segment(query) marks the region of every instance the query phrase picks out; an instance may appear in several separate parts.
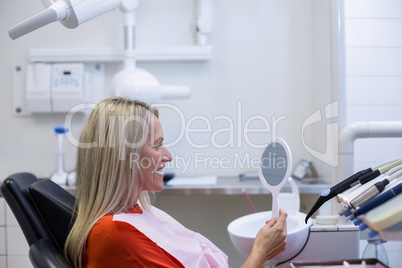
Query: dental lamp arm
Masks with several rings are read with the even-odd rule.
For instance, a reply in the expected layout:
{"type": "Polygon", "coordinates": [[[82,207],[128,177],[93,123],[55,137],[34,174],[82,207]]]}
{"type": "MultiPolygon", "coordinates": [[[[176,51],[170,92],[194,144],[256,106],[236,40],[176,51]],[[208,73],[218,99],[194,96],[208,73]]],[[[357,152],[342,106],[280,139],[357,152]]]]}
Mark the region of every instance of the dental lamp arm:
{"type": "Polygon", "coordinates": [[[138,6],[139,2],[138,0],[121,0],[119,8],[122,13],[123,11],[124,17],[124,36],[125,40],[124,45],[124,69],[131,69],[136,68],[136,57],[135,44],[136,16],[136,10],[138,6]]]}
{"type": "Polygon", "coordinates": [[[24,21],[13,27],[8,31],[10,38],[14,40],[22,36],[40,28],[50,23],[65,19],[67,15],[67,10],[63,2],[59,2],[53,5],[41,12],[24,21]]]}
{"type": "Polygon", "coordinates": [[[150,73],[145,70],[136,67],[135,33],[136,19],[136,12],[139,2],[138,0],[121,0],[119,9],[122,11],[125,17],[124,30],[125,41],[124,46],[124,68],[114,76],[112,83],[113,95],[120,96],[140,100],[152,104],[157,103],[162,98],[166,99],[179,98],[186,98],[190,97],[191,91],[188,86],[168,85],[160,85],[158,80],[150,73]]]}
{"type": "Polygon", "coordinates": [[[200,45],[207,45],[209,41],[209,36],[212,31],[213,23],[213,15],[212,0],[197,0],[197,18],[195,24],[196,31],[197,35],[197,44],[200,45]]]}
{"type": "Polygon", "coordinates": [[[9,35],[12,39],[16,39],[24,35],[55,21],[59,21],[66,27],[71,29],[75,28],[84,22],[94,18],[107,12],[115,9],[120,5],[120,0],[60,0],[56,2],[52,0],[42,0],[42,2],[46,8],[45,10],[35,15],[21,23],[13,27],[9,31],[9,35]]]}
{"type": "Polygon", "coordinates": [[[45,9],[46,8],[50,7],[53,3],[52,0],[41,0],[43,5],[44,5],[45,9]]]}

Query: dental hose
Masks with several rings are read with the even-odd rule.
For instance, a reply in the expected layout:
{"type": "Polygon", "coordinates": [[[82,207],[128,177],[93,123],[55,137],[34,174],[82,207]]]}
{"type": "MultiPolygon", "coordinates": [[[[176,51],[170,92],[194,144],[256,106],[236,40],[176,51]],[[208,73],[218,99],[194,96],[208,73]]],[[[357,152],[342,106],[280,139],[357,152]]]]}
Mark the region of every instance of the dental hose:
{"type": "Polygon", "coordinates": [[[402,164],[402,159],[400,159],[392,163],[385,166],[386,167],[378,168],[378,169],[380,172],[382,174],[387,171],[392,169],[393,168],[398,166],[402,164]]]}
{"type": "Polygon", "coordinates": [[[378,168],[364,175],[360,178],[358,180],[355,185],[363,185],[368,182],[390,170],[402,164],[402,158],[399,158],[398,160],[384,166],[378,168]]]}

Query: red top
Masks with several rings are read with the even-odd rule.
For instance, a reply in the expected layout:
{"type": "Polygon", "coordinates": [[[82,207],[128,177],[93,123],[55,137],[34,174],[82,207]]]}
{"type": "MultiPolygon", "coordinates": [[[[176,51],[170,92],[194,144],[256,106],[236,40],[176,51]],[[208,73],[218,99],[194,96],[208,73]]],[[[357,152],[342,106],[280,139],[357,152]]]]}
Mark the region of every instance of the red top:
{"type": "MultiPolygon", "coordinates": [[[[85,267],[89,268],[110,267],[117,267],[121,268],[130,267],[184,267],[179,261],[131,225],[127,223],[118,221],[113,221],[113,215],[106,215],[99,220],[93,227],[90,232],[87,241],[85,260],[85,267]]],[[[127,213],[143,214],[141,208],[137,206],[127,213]]]]}

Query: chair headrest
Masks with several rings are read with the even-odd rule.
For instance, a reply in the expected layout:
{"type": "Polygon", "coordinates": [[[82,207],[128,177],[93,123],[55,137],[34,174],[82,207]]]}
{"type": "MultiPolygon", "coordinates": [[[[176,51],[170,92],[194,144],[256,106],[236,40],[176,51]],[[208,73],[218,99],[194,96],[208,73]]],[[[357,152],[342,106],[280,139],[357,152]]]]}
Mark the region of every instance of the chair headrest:
{"type": "Polygon", "coordinates": [[[67,237],[75,220],[76,216],[73,212],[75,197],[57,184],[50,180],[43,180],[34,183],[29,186],[28,189],[30,195],[33,203],[42,219],[59,248],[62,252],[64,249],[64,245],[67,237]]]}
{"type": "Polygon", "coordinates": [[[7,177],[1,185],[1,191],[6,201],[16,218],[24,234],[29,246],[31,246],[38,238],[52,239],[46,228],[43,224],[42,220],[31,201],[30,197],[27,190],[29,185],[38,181],[35,175],[28,173],[17,173],[7,177]]]}

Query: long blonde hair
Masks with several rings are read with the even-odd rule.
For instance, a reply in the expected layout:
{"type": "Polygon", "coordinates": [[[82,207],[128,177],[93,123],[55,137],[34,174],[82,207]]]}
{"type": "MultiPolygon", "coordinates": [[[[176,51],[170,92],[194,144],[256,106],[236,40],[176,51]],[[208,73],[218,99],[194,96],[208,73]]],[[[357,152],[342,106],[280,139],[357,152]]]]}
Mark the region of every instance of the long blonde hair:
{"type": "Polygon", "coordinates": [[[68,260],[76,267],[82,268],[85,255],[86,241],[89,233],[94,224],[102,217],[107,214],[121,212],[126,212],[134,207],[138,199],[144,209],[149,210],[150,206],[149,196],[147,192],[141,192],[139,187],[142,183],[138,174],[137,165],[131,165],[132,156],[138,156],[141,148],[148,136],[149,130],[149,125],[152,114],[158,116],[158,112],[145,103],[123,98],[114,97],[105,100],[96,105],[87,118],[80,137],[76,169],[77,185],[77,200],[75,206],[77,213],[77,218],[66,241],[65,254],[68,260]]]}

